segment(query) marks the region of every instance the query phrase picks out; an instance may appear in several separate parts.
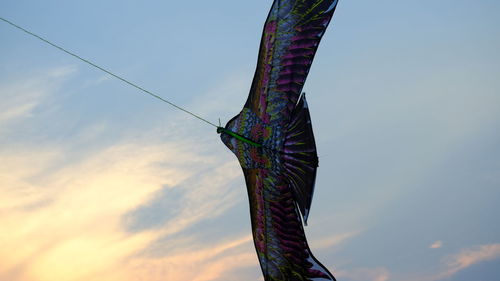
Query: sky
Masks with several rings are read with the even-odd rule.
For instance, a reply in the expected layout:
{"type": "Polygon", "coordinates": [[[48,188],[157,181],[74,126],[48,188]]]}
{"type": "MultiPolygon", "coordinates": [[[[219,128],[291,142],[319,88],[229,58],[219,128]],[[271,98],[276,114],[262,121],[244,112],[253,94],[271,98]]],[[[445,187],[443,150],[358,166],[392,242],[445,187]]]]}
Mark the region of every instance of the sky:
{"type": "MultiPolygon", "coordinates": [[[[318,51],[304,88],[308,98],[320,160],[314,197],[306,231],[310,247],[318,259],[332,271],[339,281],[494,281],[500,274],[500,203],[500,145],[500,3],[496,0],[385,1],[345,0],[340,3],[318,51]]],[[[243,175],[235,157],[221,142],[215,129],[0,21],[0,280],[19,281],[161,281],[263,280],[252,242],[247,198],[243,175]]],[[[215,123],[225,122],[242,110],[254,72],[262,26],[272,1],[111,1],[1,0],[0,15],[215,123]]]]}

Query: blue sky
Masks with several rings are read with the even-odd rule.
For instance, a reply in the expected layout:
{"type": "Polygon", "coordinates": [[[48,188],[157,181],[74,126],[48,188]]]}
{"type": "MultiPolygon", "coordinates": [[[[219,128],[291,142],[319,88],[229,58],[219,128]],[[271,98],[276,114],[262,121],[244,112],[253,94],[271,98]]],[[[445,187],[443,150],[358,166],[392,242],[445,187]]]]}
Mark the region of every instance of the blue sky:
{"type": "MultiPolygon", "coordinates": [[[[500,53],[500,2],[491,0],[467,1],[360,1],[341,1],[319,49],[304,89],[308,95],[320,160],[315,195],[306,231],[313,253],[343,281],[380,281],[495,280],[500,273],[500,225],[496,214],[500,213],[500,53]]],[[[262,280],[251,238],[247,198],[243,177],[235,158],[220,141],[213,128],[145,95],[0,21],[0,243],[0,279],[16,281],[49,280],[262,280]]],[[[255,66],[262,25],[272,1],[21,1],[1,1],[0,15],[210,120],[225,122],[240,111],[246,99],[255,66]]]]}

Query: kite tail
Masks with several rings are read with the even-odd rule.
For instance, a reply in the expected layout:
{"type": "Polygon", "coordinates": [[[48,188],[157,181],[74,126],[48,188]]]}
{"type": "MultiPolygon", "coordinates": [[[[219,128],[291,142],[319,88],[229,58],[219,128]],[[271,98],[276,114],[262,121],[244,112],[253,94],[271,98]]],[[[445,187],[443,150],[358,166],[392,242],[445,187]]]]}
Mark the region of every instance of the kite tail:
{"type": "Polygon", "coordinates": [[[291,119],[288,124],[283,149],[283,156],[285,172],[294,195],[294,198],[302,215],[304,223],[306,226],[313,195],[316,176],[316,172],[318,165],[318,160],[311,120],[304,92],[300,97],[298,102],[292,112],[291,119]]]}

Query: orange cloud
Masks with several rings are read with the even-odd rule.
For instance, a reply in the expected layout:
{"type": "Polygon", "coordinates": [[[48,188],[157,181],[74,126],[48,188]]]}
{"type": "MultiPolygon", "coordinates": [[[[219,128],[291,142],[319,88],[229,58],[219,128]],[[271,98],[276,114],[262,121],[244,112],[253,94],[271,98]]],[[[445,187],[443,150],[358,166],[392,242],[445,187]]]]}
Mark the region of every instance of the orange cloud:
{"type": "Polygon", "coordinates": [[[471,266],[481,262],[488,261],[500,258],[500,244],[488,244],[486,245],[482,245],[463,250],[459,253],[454,255],[448,256],[444,261],[447,266],[448,267],[446,271],[439,275],[439,279],[451,276],[460,271],[471,266]]]}
{"type": "Polygon", "coordinates": [[[385,281],[389,280],[390,272],[386,268],[382,267],[375,268],[357,268],[349,270],[341,270],[335,271],[335,275],[338,279],[347,278],[354,281],[385,281]]]}
{"type": "MultiPolygon", "coordinates": [[[[133,280],[134,272],[142,272],[129,264],[149,262],[149,266],[164,265],[162,261],[129,259],[160,237],[178,232],[201,220],[221,214],[231,206],[234,194],[226,191],[228,181],[241,174],[226,174],[231,168],[222,163],[208,175],[197,178],[200,183],[187,193],[185,209],[165,227],[136,233],[128,233],[124,230],[122,216],[150,199],[153,194],[163,186],[177,186],[190,177],[196,176],[196,163],[209,163],[215,160],[208,158],[200,159],[196,152],[178,143],[158,145],[143,143],[127,143],[106,148],[83,159],[59,165],[68,156],[63,148],[33,149],[24,148],[23,152],[4,150],[0,151],[0,158],[4,160],[0,165],[0,224],[2,228],[0,239],[0,280],[20,281],[83,280],[133,280]],[[174,160],[180,164],[167,167],[161,164],[174,160]],[[204,196],[212,198],[204,203],[204,196]],[[215,195],[221,199],[214,200],[215,195]]],[[[191,274],[192,268],[167,265],[195,260],[208,276],[217,276],[223,269],[221,265],[222,256],[210,262],[205,262],[205,257],[218,254],[243,244],[238,240],[232,244],[207,249],[193,248],[187,253],[168,258],[165,267],[172,271],[158,276],[157,280],[163,279],[165,275],[175,277],[167,280],[184,280],[181,274],[191,274]]],[[[248,253],[254,255],[253,251],[243,251],[236,256],[243,264],[250,260],[248,253]]],[[[250,239],[245,237],[244,243],[250,239]]]]}
{"type": "Polygon", "coordinates": [[[442,268],[438,273],[432,274],[433,273],[419,274],[407,280],[430,281],[447,280],[454,275],[465,269],[485,261],[491,261],[500,258],[500,243],[495,244],[491,244],[481,245],[464,249],[458,253],[446,256],[442,261],[442,268]]]}
{"type": "Polygon", "coordinates": [[[323,238],[317,241],[313,241],[310,246],[313,250],[313,252],[315,248],[319,250],[328,248],[333,247],[340,244],[353,237],[359,234],[362,231],[350,231],[352,232],[348,232],[335,235],[323,238]]]}
{"type": "MultiPolygon", "coordinates": [[[[179,253],[160,258],[135,257],[128,260],[133,275],[140,276],[145,280],[152,281],[175,280],[189,280],[204,281],[219,280],[223,273],[242,267],[253,267],[257,270],[260,270],[253,246],[252,240],[250,235],[232,239],[213,246],[203,245],[202,241],[197,242],[196,250],[179,253]]],[[[247,280],[244,276],[241,280],[247,280]]]]}
{"type": "Polygon", "coordinates": [[[18,268],[23,268],[16,278],[0,279],[9,280],[78,280],[76,276],[97,270],[114,262],[120,256],[130,254],[152,239],[151,234],[142,234],[127,236],[120,230],[121,224],[120,218],[123,213],[142,202],[163,183],[176,184],[186,176],[183,172],[173,170],[160,172],[154,168],[148,167],[151,162],[166,156],[164,149],[155,148],[141,149],[141,147],[127,146],[110,148],[80,163],[62,167],[46,176],[42,174],[61,158],[62,151],[31,151],[23,153],[3,152],[1,158],[10,161],[0,172],[0,197],[3,198],[0,215],[0,223],[5,233],[0,241],[2,250],[0,254],[0,277],[18,268]]]}
{"type": "Polygon", "coordinates": [[[432,249],[437,249],[442,247],[443,244],[442,241],[438,240],[439,241],[436,241],[432,244],[428,247],[432,249]]]}

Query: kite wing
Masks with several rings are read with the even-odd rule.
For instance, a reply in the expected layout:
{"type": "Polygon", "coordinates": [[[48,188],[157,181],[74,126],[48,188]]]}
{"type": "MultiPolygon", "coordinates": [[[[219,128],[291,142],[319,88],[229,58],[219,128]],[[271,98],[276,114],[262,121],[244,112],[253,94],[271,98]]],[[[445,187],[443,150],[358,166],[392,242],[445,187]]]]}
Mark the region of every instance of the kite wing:
{"type": "Polygon", "coordinates": [[[312,254],[307,243],[299,213],[293,202],[293,195],[289,190],[287,181],[273,171],[266,169],[244,169],[245,178],[248,188],[249,203],[254,206],[251,210],[252,233],[254,238],[254,243],[265,281],[284,281],[335,280],[332,274],[312,254]]]}
{"type": "Polygon", "coordinates": [[[283,124],[287,123],[299,97],[321,39],[334,13],[338,0],[275,0],[265,23],[261,40],[258,61],[249,96],[244,107],[251,109],[264,123],[273,123],[277,122],[283,124]]]}

